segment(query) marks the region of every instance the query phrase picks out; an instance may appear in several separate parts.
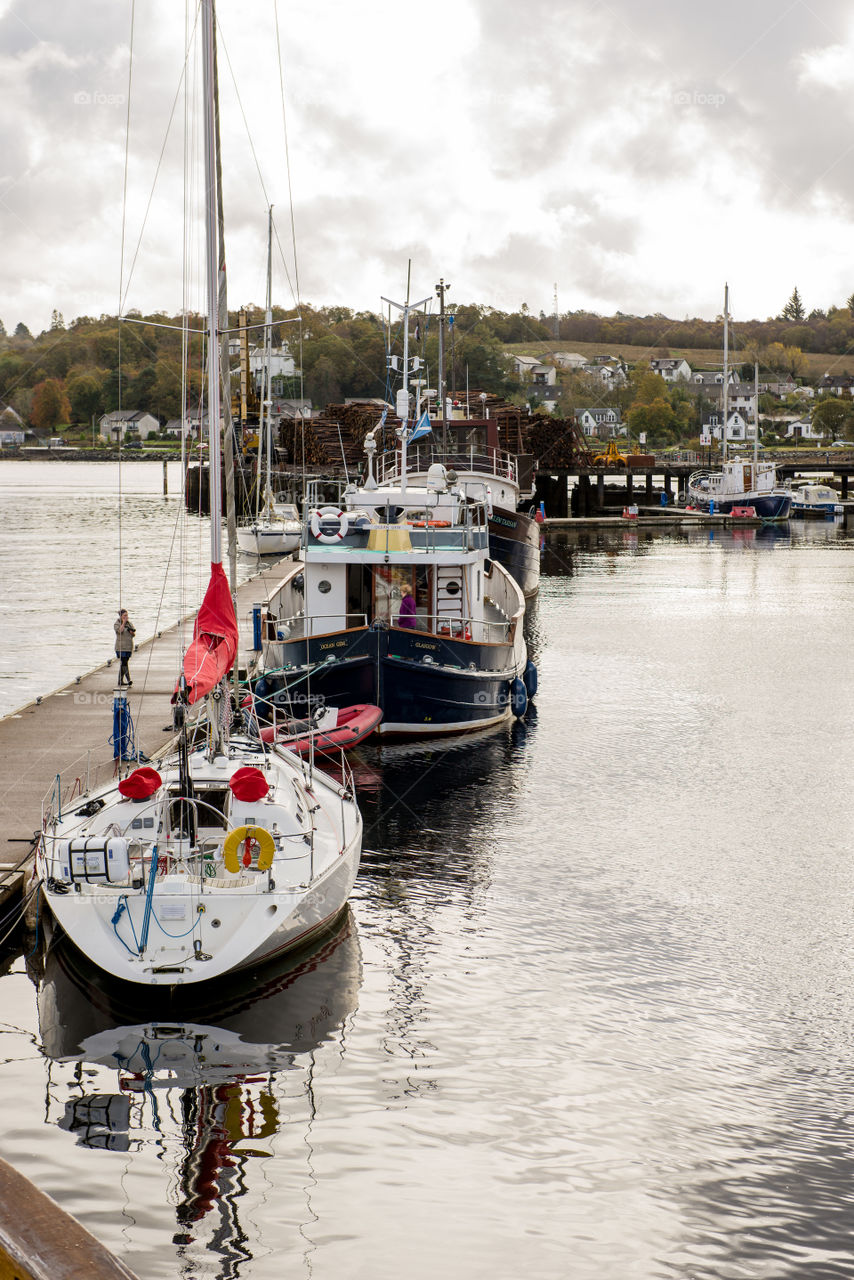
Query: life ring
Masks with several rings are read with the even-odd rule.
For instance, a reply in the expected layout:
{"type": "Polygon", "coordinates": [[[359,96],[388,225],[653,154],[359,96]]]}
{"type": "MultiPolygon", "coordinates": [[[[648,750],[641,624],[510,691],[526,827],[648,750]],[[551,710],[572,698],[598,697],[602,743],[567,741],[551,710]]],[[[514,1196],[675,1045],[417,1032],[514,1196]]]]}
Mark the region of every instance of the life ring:
{"type": "Polygon", "coordinates": [[[347,534],[349,521],[347,512],[332,506],[326,506],[312,511],[310,519],[310,529],[315,539],[323,543],[334,543],[344,538],[347,534]],[[322,533],[322,526],[325,521],[336,519],[338,523],[338,529],[333,533],[322,533]]]}
{"type": "Polygon", "coordinates": [[[269,870],[272,864],[276,846],[272,834],[262,827],[244,825],[231,830],[226,837],[223,847],[223,858],[226,869],[233,874],[240,872],[242,859],[238,856],[241,843],[246,845],[245,853],[249,853],[249,845],[254,842],[260,847],[256,866],[259,871],[269,870]]]}
{"type": "Polygon", "coordinates": [[[411,521],[412,526],[418,528],[423,528],[427,527],[436,528],[446,528],[450,527],[451,522],[443,520],[411,521]]]}

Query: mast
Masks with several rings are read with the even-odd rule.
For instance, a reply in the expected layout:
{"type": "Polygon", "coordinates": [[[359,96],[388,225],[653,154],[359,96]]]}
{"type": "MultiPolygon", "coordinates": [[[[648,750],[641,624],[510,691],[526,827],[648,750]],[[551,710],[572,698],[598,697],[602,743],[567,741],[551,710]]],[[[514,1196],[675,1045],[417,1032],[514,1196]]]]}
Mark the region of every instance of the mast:
{"type": "Polygon", "coordinates": [[[729,319],[728,306],[728,284],[725,284],[724,317],[723,364],[723,388],[722,397],[723,417],[722,440],[722,456],[723,462],[727,461],[727,444],[728,410],[729,397],[728,392],[728,323],[729,319]]]}
{"type": "Polygon", "coordinates": [[[758,461],[759,414],[759,365],[757,360],[754,365],[754,478],[756,475],[756,465],[758,461]]]}
{"type": "Polygon", "coordinates": [[[403,384],[397,395],[396,412],[401,421],[401,493],[405,495],[407,475],[407,450],[409,407],[408,377],[409,373],[409,319],[412,312],[422,310],[430,300],[429,296],[411,305],[409,299],[410,294],[411,260],[408,268],[406,302],[401,304],[383,296],[382,300],[403,313],[404,350],[403,355],[403,384]]]}
{"type": "Polygon", "coordinates": [[[442,433],[442,449],[443,457],[447,457],[447,422],[445,382],[444,347],[445,325],[445,292],[450,286],[446,286],[442,277],[436,287],[440,308],[439,317],[438,360],[438,388],[440,400],[440,405],[442,433]]]}
{"type": "Polygon", "coordinates": [[[271,205],[268,212],[268,239],[265,334],[262,412],[266,413],[266,500],[268,515],[272,514],[271,458],[272,448],[271,407],[271,355],[272,333],[272,222],[273,206],[271,205]]]}
{"type": "Polygon", "coordinates": [[[209,478],[212,564],[221,564],[221,513],[222,507],[220,434],[219,429],[221,393],[220,355],[218,339],[218,256],[217,213],[218,191],[216,156],[216,89],[214,39],[214,0],[202,0],[202,48],[204,99],[204,143],[206,198],[206,252],[208,327],[208,408],[209,430],[209,478]]]}

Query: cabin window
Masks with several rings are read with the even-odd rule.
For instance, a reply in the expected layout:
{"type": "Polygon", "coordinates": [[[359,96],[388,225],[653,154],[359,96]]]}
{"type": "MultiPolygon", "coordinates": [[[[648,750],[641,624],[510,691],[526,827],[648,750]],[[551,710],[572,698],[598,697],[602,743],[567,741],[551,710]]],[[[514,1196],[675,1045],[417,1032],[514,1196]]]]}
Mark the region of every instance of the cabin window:
{"type": "Polygon", "coordinates": [[[378,565],[374,572],[374,618],[396,626],[404,596],[409,595],[414,598],[416,593],[416,571],[408,567],[392,565],[378,565]]]}
{"type": "Polygon", "coordinates": [[[331,590],[331,584],[329,580],[323,579],[318,582],[318,591],[322,594],[328,594],[331,590]]]}

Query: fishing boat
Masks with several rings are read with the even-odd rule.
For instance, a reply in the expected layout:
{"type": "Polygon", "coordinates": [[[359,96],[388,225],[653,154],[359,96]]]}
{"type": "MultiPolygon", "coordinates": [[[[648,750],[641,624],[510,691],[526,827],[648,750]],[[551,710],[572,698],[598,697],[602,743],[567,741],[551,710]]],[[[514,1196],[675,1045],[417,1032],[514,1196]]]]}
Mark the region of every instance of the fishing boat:
{"type": "Polygon", "coordinates": [[[722,387],[722,461],[720,469],[699,469],[689,477],[686,493],[687,504],[695,509],[729,515],[734,508],[753,508],[756,516],[765,521],[780,521],[788,518],[792,504],[791,491],[779,483],[774,463],[758,458],[759,414],[758,365],[755,370],[754,405],[754,447],[752,460],[728,457],[729,385],[729,297],[727,284],[724,300],[723,376],[722,387]]]}
{"type": "Polygon", "coordinates": [[[274,501],[272,490],[272,433],[271,364],[272,332],[272,206],[268,212],[267,286],[264,334],[264,359],[262,368],[261,415],[258,438],[259,455],[256,482],[256,509],[254,519],[238,527],[236,533],[238,547],[241,552],[261,556],[290,554],[299,547],[301,535],[301,523],[295,508],[285,509],[274,501]],[[263,506],[260,502],[262,455],[266,466],[266,479],[263,506]]]}
{"type": "Polygon", "coordinates": [[[265,744],[233,707],[228,681],[237,657],[238,627],[221,554],[220,402],[221,377],[218,317],[225,309],[219,296],[221,239],[217,215],[217,148],[214,95],[214,0],[202,0],[201,13],[205,99],[205,161],[211,510],[211,575],[173,695],[176,735],[173,747],[153,764],[137,762],[130,772],[120,733],[115,749],[118,776],[64,804],[60,785],[46,806],[36,857],[36,873],[45,906],[69,939],[104,975],[138,984],[169,986],[204,982],[252,966],[301,945],[332,924],[346,904],[360,861],[362,825],[352,783],[342,760],[342,781],[338,783],[278,744],[265,744]]]}
{"type": "Polygon", "coordinates": [[[793,489],[791,512],[792,516],[816,516],[822,518],[843,513],[844,507],[840,501],[838,491],[826,484],[803,484],[793,489]]]}

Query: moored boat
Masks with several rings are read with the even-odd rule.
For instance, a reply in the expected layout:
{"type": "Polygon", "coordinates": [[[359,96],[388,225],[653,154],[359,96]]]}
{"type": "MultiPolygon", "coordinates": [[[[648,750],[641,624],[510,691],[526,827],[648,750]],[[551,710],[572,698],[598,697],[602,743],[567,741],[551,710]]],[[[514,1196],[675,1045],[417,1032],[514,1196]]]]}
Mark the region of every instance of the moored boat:
{"type": "Polygon", "coordinates": [[[825,517],[840,514],[845,510],[840,500],[837,490],[826,484],[814,483],[800,485],[792,490],[792,500],[791,511],[792,515],[825,517]]]}

